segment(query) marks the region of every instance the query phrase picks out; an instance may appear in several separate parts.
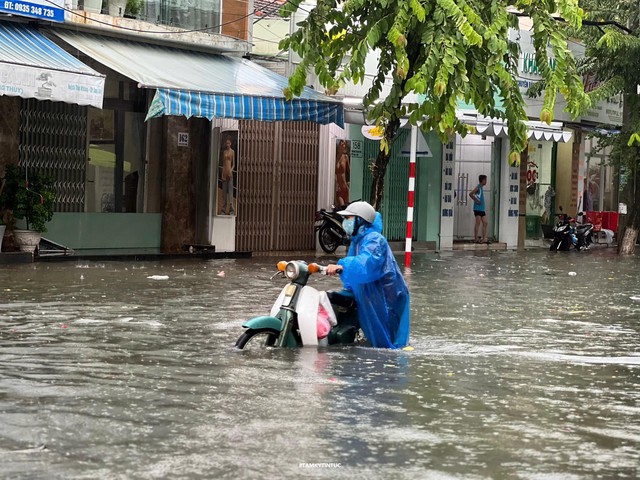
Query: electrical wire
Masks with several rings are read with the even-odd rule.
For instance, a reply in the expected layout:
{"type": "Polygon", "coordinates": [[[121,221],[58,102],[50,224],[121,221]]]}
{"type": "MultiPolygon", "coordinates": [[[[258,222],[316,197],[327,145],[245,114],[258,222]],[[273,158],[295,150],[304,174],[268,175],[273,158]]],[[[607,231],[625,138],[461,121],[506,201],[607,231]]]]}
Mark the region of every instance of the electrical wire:
{"type": "MultiPolygon", "coordinates": [[[[105,25],[112,28],[141,33],[149,34],[178,35],[199,32],[206,32],[212,30],[216,30],[223,26],[235,23],[246,18],[253,16],[254,14],[260,10],[255,10],[245,15],[240,16],[236,19],[221,23],[213,26],[195,29],[175,31],[157,30],[145,30],[119,25],[88,17],[77,11],[64,7],[62,7],[51,0],[46,0],[44,1],[55,6],[69,13],[95,23],[105,25]]],[[[282,0],[273,0],[264,7],[268,7],[280,2],[282,0]]],[[[287,0],[280,5],[284,5],[291,2],[291,0],[287,0]]]]}

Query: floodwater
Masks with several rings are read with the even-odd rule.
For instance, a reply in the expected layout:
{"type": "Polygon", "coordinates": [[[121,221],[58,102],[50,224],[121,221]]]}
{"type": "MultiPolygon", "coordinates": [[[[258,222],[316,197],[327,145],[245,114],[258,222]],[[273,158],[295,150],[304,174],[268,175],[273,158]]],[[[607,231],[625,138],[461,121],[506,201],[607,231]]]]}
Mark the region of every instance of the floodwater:
{"type": "MultiPolygon", "coordinates": [[[[267,312],[284,282],[270,279],[277,259],[225,260],[168,260],[156,262],[110,262],[78,260],[3,267],[0,272],[0,477],[20,479],[145,479],[244,478],[481,479],[486,478],[547,479],[637,478],[640,456],[640,257],[618,258],[612,248],[587,252],[551,253],[545,251],[417,254],[407,278],[412,296],[412,351],[389,351],[360,347],[244,352],[233,349],[244,319],[267,312]]],[[[336,278],[313,277],[313,285],[323,290],[340,286],[336,278]]]]}

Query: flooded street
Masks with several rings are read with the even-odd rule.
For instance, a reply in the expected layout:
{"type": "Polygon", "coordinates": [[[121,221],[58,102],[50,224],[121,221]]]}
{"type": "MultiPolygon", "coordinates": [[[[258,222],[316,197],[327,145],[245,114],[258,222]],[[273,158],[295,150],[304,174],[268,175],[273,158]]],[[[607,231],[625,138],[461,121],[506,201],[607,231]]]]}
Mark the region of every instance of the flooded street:
{"type": "MultiPolygon", "coordinates": [[[[271,278],[277,259],[126,261],[79,260],[4,266],[0,271],[0,453],[2,478],[93,479],[291,478],[470,479],[498,478],[543,479],[639,478],[640,457],[640,257],[618,258],[613,249],[602,248],[589,252],[551,253],[547,251],[417,254],[407,278],[412,297],[411,351],[387,351],[360,347],[244,352],[233,348],[244,319],[267,313],[285,281],[271,278]]],[[[315,275],[310,283],[320,289],[337,288],[340,280],[315,275]]]]}

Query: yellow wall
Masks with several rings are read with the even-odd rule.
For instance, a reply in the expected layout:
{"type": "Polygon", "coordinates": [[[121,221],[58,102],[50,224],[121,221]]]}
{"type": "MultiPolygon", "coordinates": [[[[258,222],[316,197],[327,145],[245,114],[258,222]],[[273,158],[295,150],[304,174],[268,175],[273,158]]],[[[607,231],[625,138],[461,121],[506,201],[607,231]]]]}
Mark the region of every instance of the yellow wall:
{"type": "MultiPolygon", "coordinates": [[[[558,143],[557,154],[556,182],[555,213],[559,212],[559,206],[563,206],[563,212],[575,215],[576,211],[570,212],[571,204],[572,186],[571,182],[572,150],[575,135],[570,143],[558,143]]],[[[556,219],[553,220],[555,224],[556,219]]]]}

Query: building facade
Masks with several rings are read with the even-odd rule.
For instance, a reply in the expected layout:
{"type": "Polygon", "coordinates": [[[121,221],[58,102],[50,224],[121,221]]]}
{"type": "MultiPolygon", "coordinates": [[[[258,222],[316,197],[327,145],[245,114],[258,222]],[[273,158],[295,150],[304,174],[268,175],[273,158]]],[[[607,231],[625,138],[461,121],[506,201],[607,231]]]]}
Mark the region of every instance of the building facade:
{"type": "MultiPolygon", "coordinates": [[[[292,102],[284,101],[286,79],[243,58],[249,50],[250,21],[253,13],[248,2],[212,0],[186,3],[165,1],[107,2],[104,9],[86,0],[75,4],[57,3],[55,24],[40,19],[0,18],[0,25],[30,31],[83,66],[79,74],[102,81],[91,104],[80,91],[73,99],[6,92],[0,99],[5,121],[0,126],[2,148],[1,165],[12,163],[44,171],[56,178],[57,201],[53,220],[47,226],[49,239],[73,249],[89,253],[178,252],[190,247],[228,251],[313,248],[313,216],[316,206],[320,125],[343,122],[341,104],[311,90],[292,102]],[[267,197],[257,179],[265,179],[276,170],[285,186],[283,205],[264,207],[264,212],[255,210],[256,198],[267,197]],[[292,192],[303,190],[312,199],[301,203],[292,192]],[[279,231],[301,232],[274,240],[279,231]],[[276,228],[259,220],[264,217],[275,221],[276,228]],[[287,209],[287,201],[299,209],[287,209]]],[[[56,71],[52,65],[35,65],[42,70],[56,71]]],[[[10,59],[0,58],[0,65],[8,65],[10,59]]],[[[5,45],[16,41],[5,35],[5,45]]],[[[30,65],[19,65],[25,75],[30,65]]],[[[27,46],[37,53],[36,44],[27,46]]]]}

